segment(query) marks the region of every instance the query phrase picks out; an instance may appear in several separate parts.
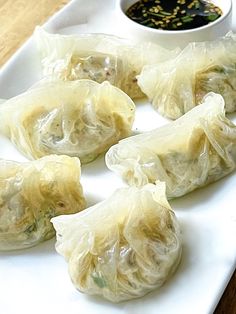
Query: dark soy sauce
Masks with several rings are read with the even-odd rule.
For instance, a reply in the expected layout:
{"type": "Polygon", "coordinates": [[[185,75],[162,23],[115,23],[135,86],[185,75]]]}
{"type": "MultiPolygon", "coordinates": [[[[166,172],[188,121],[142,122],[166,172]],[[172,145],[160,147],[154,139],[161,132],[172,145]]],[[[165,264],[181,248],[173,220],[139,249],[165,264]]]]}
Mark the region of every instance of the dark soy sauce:
{"type": "Polygon", "coordinates": [[[126,15],[131,19],[136,22],[142,25],[152,28],[166,30],[184,30],[197,28],[208,24],[218,19],[222,14],[221,9],[209,1],[203,0],[140,0],[134,4],[126,11],[126,15]]]}

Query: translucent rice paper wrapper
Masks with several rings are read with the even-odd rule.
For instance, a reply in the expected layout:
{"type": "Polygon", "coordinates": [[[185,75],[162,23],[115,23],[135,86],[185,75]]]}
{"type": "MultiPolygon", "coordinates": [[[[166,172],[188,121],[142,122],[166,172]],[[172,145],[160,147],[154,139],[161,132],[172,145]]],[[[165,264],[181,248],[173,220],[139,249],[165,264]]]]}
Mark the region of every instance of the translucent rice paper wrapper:
{"type": "Polygon", "coordinates": [[[116,145],[110,148],[106,155],[106,163],[109,169],[119,174],[128,184],[140,186],[160,180],[166,182],[168,199],[181,196],[191,191],[204,186],[221,178],[230,173],[235,169],[236,155],[236,126],[229,120],[225,117],[224,106],[224,101],[221,95],[210,93],[205,98],[203,104],[196,107],[177,120],[157,129],[138,135],[129,138],[121,141],[116,145]]]}
{"type": "Polygon", "coordinates": [[[174,213],[166,199],[164,183],[157,182],[157,185],[149,184],[141,188],[131,187],[122,188],[115,191],[108,199],[93,206],[78,214],[66,216],[62,216],[52,219],[53,224],[57,232],[56,250],[64,256],[69,265],[70,276],[76,288],[82,292],[92,295],[99,295],[113,302],[117,302],[140,297],[152,290],[161,286],[174,271],[178,265],[181,255],[181,243],[179,226],[174,213]]]}
{"type": "Polygon", "coordinates": [[[115,36],[103,34],[87,34],[69,35],[49,34],[41,28],[37,27],[34,35],[36,43],[42,59],[43,75],[49,79],[71,80],[84,79],[91,79],[99,83],[101,83],[106,80],[112,84],[120,88],[132,98],[139,98],[144,96],[137,84],[136,75],[140,73],[144,65],[148,64],[152,64],[172,58],[181,50],[177,49],[170,51],[152,43],[131,44],[127,39],[123,39],[115,36]]]}
{"type": "Polygon", "coordinates": [[[6,160],[0,160],[0,250],[4,250],[21,249],[33,246],[54,236],[55,231],[50,221],[51,218],[58,215],[75,213],[85,208],[85,201],[80,181],[81,168],[79,159],[66,156],[61,156],[51,155],[32,162],[26,162],[22,163],[6,160]]]}
{"type": "Polygon", "coordinates": [[[91,161],[121,139],[130,135],[134,118],[135,110],[135,106],[132,100],[127,95],[117,88],[106,82],[99,84],[90,80],[80,80],[72,82],[64,82],[60,81],[39,83],[29,90],[22,94],[7,101],[0,106],[0,131],[12,141],[24,155],[31,159],[38,158],[51,154],[65,154],[71,156],[79,157],[82,163],[86,163],[91,161]]]}
{"type": "Polygon", "coordinates": [[[198,104],[202,102],[203,97],[209,92],[213,92],[220,93],[223,97],[225,101],[225,106],[226,112],[236,112],[236,34],[230,33],[224,37],[214,41],[195,43],[190,43],[177,57],[162,63],[157,64],[153,66],[145,66],[138,78],[138,84],[143,92],[147,95],[155,109],[156,109],[163,115],[172,119],[176,119],[193,108],[198,104]]]}

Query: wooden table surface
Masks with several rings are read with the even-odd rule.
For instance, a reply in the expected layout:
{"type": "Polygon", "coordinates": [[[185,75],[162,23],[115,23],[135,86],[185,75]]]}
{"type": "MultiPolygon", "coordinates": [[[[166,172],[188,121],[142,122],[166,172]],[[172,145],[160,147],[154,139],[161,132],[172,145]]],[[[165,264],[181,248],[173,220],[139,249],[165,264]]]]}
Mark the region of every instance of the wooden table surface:
{"type": "MultiPolygon", "coordinates": [[[[68,0],[0,0],[0,68],[33,32],[35,26],[43,24],[47,19],[66,4],[70,1],[68,0]]],[[[216,309],[215,314],[236,314],[236,272],[235,272],[216,309]]]]}

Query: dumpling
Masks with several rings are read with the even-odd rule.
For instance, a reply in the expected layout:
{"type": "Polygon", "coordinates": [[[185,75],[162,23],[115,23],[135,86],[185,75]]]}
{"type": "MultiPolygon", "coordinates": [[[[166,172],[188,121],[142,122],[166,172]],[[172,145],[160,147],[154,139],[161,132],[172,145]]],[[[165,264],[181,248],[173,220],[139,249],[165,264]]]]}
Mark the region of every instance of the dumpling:
{"type": "Polygon", "coordinates": [[[136,75],[140,73],[142,68],[145,64],[151,64],[159,62],[175,56],[180,51],[177,49],[170,51],[151,43],[130,44],[127,40],[115,36],[103,34],[89,34],[69,35],[50,34],[46,32],[41,28],[37,27],[34,35],[38,49],[41,53],[43,70],[43,75],[49,78],[64,80],[91,79],[99,83],[101,83],[106,80],[112,84],[120,88],[132,98],[139,98],[144,96],[137,84],[136,75]]]}
{"type": "Polygon", "coordinates": [[[120,174],[128,184],[140,186],[150,183],[154,183],[157,179],[166,182],[168,199],[181,196],[200,187],[204,186],[219,179],[233,171],[236,166],[236,126],[229,120],[225,117],[224,108],[224,101],[221,95],[209,93],[204,100],[204,103],[194,108],[179,119],[164,126],[143,134],[137,135],[121,141],[116,145],[110,148],[106,155],[106,163],[108,168],[120,174]]]}
{"type": "Polygon", "coordinates": [[[120,139],[130,135],[135,113],[135,106],[132,100],[122,91],[106,82],[99,84],[90,80],[80,80],[72,82],[45,82],[24,93],[5,102],[0,108],[0,131],[12,140],[21,152],[31,159],[40,157],[51,154],[65,154],[71,156],[79,157],[82,163],[90,162],[120,139]]]}
{"type": "Polygon", "coordinates": [[[26,162],[22,163],[6,160],[0,160],[0,250],[4,250],[21,249],[33,246],[52,237],[55,233],[54,229],[50,221],[51,218],[58,215],[75,213],[85,208],[85,201],[80,181],[81,168],[79,159],[66,156],[61,156],[51,155],[32,162],[26,162]]]}
{"type": "Polygon", "coordinates": [[[56,250],[64,256],[69,265],[69,272],[73,283],[79,291],[92,295],[99,295],[113,302],[118,302],[140,297],[162,285],[178,266],[181,255],[181,245],[180,228],[174,213],[166,199],[165,190],[165,184],[157,181],[157,185],[150,184],[141,188],[127,187],[116,190],[108,199],[93,206],[78,214],[56,217],[51,220],[56,230],[57,239],[56,250]]]}
{"type": "Polygon", "coordinates": [[[163,115],[173,119],[176,119],[200,103],[205,95],[209,92],[214,92],[219,93],[224,97],[226,112],[232,112],[236,111],[236,35],[229,33],[228,35],[215,41],[196,43],[190,43],[177,57],[165,62],[157,64],[153,66],[145,66],[138,78],[138,84],[143,92],[146,94],[151,101],[153,106],[163,115]]]}

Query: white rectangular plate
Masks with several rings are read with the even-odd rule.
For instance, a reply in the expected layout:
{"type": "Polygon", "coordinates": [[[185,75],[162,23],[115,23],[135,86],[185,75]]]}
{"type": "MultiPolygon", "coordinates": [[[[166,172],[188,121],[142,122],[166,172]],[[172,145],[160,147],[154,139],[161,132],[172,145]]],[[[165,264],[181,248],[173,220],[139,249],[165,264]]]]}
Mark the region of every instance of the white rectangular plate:
{"type": "MultiPolygon", "coordinates": [[[[56,253],[54,247],[55,239],[48,241],[30,249],[5,253],[0,253],[0,312],[4,314],[54,313],[61,314],[100,314],[130,313],[137,314],[141,313],[152,314],[160,313],[171,314],[197,314],[212,313],[236,265],[236,223],[235,196],[236,176],[234,172],[222,180],[205,188],[191,193],[171,203],[181,223],[183,236],[183,254],[182,261],[175,275],[160,289],[151,293],[140,299],[116,305],[109,303],[98,298],[89,297],[76,291],[71,282],[67,270],[67,265],[63,258],[56,253]]],[[[94,0],[74,0],[47,23],[46,28],[50,31],[64,34],[86,32],[119,33],[119,25],[115,23],[115,0],[98,1],[94,0]]],[[[16,95],[29,87],[40,78],[40,65],[36,50],[31,38],[13,57],[2,69],[0,73],[0,98],[9,98],[16,95]]],[[[82,167],[82,182],[89,205],[105,198],[124,183],[112,173],[105,168],[103,155],[94,162],[82,167]]],[[[137,115],[134,128],[140,131],[145,131],[162,125],[168,121],[155,112],[148,103],[137,104],[137,115]]],[[[6,138],[0,136],[0,158],[5,158],[21,161],[26,160],[6,138]]],[[[234,7],[234,20],[236,20],[236,11],[234,7]]]]}

